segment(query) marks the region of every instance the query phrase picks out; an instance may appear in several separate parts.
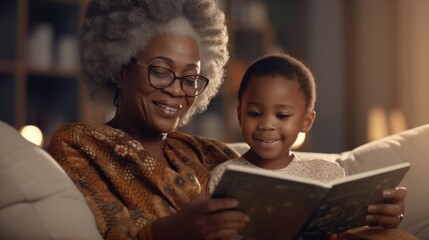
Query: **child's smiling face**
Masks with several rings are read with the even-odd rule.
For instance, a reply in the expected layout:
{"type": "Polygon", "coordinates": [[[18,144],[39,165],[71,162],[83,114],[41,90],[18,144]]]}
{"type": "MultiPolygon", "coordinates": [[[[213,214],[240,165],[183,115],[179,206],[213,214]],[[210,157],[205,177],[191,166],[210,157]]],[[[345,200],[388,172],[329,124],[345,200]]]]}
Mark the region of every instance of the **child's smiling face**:
{"type": "Polygon", "coordinates": [[[308,112],[305,110],[307,105],[305,96],[296,79],[288,79],[282,76],[275,75],[273,76],[256,76],[252,77],[247,88],[243,94],[237,110],[242,133],[244,140],[248,143],[255,154],[251,154],[253,159],[247,159],[258,166],[275,166],[282,167],[282,165],[287,159],[291,160],[290,152],[290,148],[301,131],[308,131],[314,121],[315,115],[314,111],[308,112]]]}

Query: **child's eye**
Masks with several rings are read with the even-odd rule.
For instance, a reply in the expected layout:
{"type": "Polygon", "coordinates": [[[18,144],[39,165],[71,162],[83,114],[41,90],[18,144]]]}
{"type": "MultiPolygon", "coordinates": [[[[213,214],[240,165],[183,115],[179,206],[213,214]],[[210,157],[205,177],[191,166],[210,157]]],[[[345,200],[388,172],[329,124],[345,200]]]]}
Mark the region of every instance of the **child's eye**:
{"type": "Polygon", "coordinates": [[[277,114],[277,116],[276,114],[277,118],[282,119],[286,119],[290,117],[291,115],[280,113],[282,114],[277,114]]]}
{"type": "Polygon", "coordinates": [[[252,111],[247,113],[248,115],[248,116],[252,117],[256,117],[261,116],[261,113],[259,112],[252,111]]]}

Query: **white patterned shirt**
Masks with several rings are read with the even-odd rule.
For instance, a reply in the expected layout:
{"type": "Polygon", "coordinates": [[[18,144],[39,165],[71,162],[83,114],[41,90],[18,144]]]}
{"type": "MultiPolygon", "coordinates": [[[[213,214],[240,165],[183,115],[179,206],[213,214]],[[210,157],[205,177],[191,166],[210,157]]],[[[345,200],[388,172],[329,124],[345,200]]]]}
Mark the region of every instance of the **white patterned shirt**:
{"type": "MultiPolygon", "coordinates": [[[[279,173],[291,175],[310,179],[323,182],[327,182],[338,178],[345,177],[345,171],[338,163],[320,159],[306,159],[298,157],[295,155],[293,159],[287,167],[279,169],[271,170],[264,169],[267,171],[273,171],[279,173]]],[[[213,192],[227,166],[230,165],[238,165],[253,168],[263,169],[251,163],[244,158],[240,157],[225,162],[219,165],[211,171],[209,180],[208,185],[208,190],[211,194],[213,192]]]]}

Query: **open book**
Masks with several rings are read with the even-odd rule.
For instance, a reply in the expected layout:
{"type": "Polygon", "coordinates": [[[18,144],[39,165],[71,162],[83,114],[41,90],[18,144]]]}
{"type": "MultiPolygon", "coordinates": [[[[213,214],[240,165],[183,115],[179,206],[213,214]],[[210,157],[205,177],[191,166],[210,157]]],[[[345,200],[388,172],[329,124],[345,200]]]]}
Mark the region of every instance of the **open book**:
{"type": "Polygon", "coordinates": [[[250,220],[242,230],[240,234],[251,238],[268,240],[285,239],[315,239],[324,238],[332,232],[337,233],[365,225],[365,216],[367,212],[368,205],[376,203],[383,202],[382,190],[397,187],[411,165],[407,162],[345,177],[326,183],[277,173],[270,171],[239,166],[228,166],[211,197],[218,198],[229,197],[237,199],[239,203],[238,209],[249,215],[250,220]]]}

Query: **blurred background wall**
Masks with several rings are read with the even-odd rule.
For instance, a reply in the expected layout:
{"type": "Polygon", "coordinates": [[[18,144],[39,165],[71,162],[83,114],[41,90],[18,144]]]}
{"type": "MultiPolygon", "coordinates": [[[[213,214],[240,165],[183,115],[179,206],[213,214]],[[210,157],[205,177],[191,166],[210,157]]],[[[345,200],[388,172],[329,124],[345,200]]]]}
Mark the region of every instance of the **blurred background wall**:
{"type": "MultiPolygon", "coordinates": [[[[224,88],[236,88],[245,64],[257,54],[279,51],[284,51],[300,59],[312,70],[318,84],[318,98],[316,106],[317,116],[315,124],[301,149],[310,151],[331,152],[347,150],[369,141],[373,140],[429,122],[429,112],[426,106],[429,101],[428,93],[429,87],[429,28],[426,24],[429,20],[429,0],[347,0],[329,0],[323,1],[313,0],[265,1],[240,0],[236,1],[224,1],[229,19],[233,23],[229,30],[233,36],[231,52],[234,59],[229,63],[233,66],[224,88]],[[243,29],[253,29],[265,41],[259,41],[266,45],[261,48],[247,47],[247,52],[241,49],[240,45],[255,41],[256,37],[249,39],[241,38],[237,40],[233,35],[242,34],[243,29]],[[260,50],[253,55],[254,50],[260,50]]],[[[227,136],[217,136],[232,141],[240,140],[235,120],[235,98],[231,98],[231,115],[227,129],[231,128],[227,136]],[[234,131],[234,138],[229,138],[234,131]]],[[[215,131],[214,135],[220,135],[221,131],[215,131]]]]}
{"type": "MultiPolygon", "coordinates": [[[[289,53],[304,62],[312,71],[318,84],[317,119],[300,150],[308,151],[333,152],[348,150],[366,142],[429,122],[429,113],[427,105],[429,101],[429,19],[429,0],[264,0],[219,0],[219,4],[225,10],[230,34],[230,49],[231,55],[224,84],[219,95],[214,98],[206,112],[195,117],[192,122],[181,130],[195,134],[214,137],[227,142],[242,141],[236,118],[236,94],[241,76],[248,64],[254,59],[265,54],[280,51],[289,53]]],[[[0,4],[0,111],[0,119],[18,128],[28,125],[35,125],[41,129],[46,144],[52,131],[61,123],[85,120],[103,121],[106,117],[101,110],[87,101],[86,87],[79,81],[79,64],[76,50],[80,23],[88,0],[2,0],[0,4]]]]}

